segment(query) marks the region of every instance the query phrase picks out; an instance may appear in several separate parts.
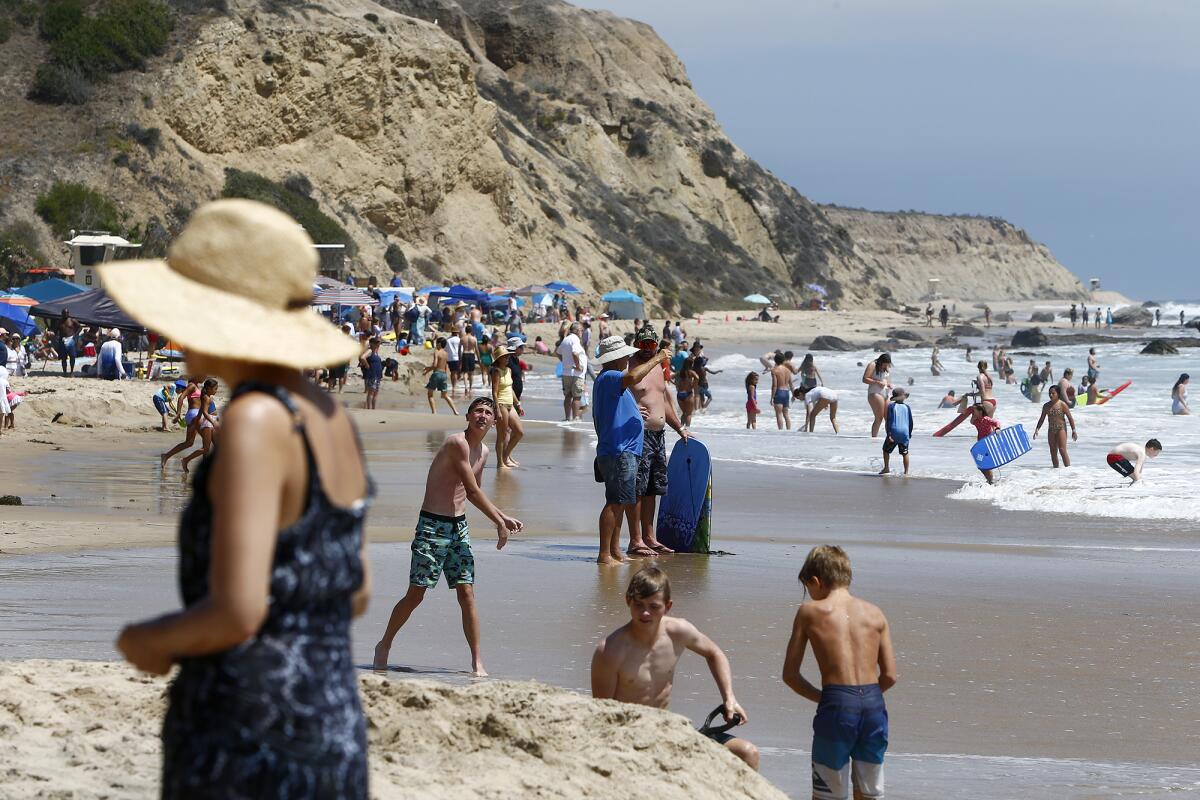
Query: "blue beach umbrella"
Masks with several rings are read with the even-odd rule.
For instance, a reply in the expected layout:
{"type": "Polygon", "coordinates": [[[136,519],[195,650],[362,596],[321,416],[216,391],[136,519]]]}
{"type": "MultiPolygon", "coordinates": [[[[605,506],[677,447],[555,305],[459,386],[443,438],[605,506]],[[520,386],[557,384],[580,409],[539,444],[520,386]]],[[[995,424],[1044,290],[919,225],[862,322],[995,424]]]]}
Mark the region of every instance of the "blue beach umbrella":
{"type": "Polygon", "coordinates": [[[757,304],[767,305],[771,304],[772,300],[761,294],[749,294],[742,299],[746,302],[757,304]]]}
{"type": "Polygon", "coordinates": [[[553,281],[546,284],[546,287],[555,291],[570,294],[580,294],[583,292],[572,284],[564,281],[553,281]]]}
{"type": "Polygon", "coordinates": [[[434,292],[444,292],[449,288],[444,285],[438,285],[436,286],[425,286],[418,289],[416,293],[420,295],[427,295],[434,292]]]}
{"type": "Polygon", "coordinates": [[[823,296],[827,294],[827,290],[823,286],[813,283],[809,283],[811,284],[806,284],[804,288],[814,292],[823,296]]]}

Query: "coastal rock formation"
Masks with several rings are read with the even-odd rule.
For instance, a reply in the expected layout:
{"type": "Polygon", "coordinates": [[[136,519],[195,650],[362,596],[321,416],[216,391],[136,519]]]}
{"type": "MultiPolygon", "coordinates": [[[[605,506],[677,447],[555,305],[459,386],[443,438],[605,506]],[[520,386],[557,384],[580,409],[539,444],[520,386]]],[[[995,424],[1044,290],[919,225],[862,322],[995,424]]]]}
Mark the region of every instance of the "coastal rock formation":
{"type": "Polygon", "coordinates": [[[406,279],[419,284],[461,281],[486,286],[565,278],[591,293],[625,287],[674,312],[716,308],[749,292],[769,292],[793,303],[809,297],[808,284],[820,284],[838,306],[896,307],[924,295],[929,277],[940,277],[943,292],[962,298],[1065,296],[1078,292],[1078,282],[1022,231],[1001,220],[851,211],[817,206],[748,157],[728,137],[693,89],[684,66],[648,25],[552,0],[341,0],[302,4],[225,0],[219,3],[174,3],[180,15],[166,55],[147,62],[145,71],[114,74],[82,108],[38,105],[24,96],[46,48],[32,29],[17,28],[0,52],[10,67],[0,85],[0,219],[33,223],[46,252],[61,260],[61,249],[32,210],[37,197],[56,180],[80,181],[112,198],[152,254],[160,253],[197,205],[221,194],[228,168],[253,173],[299,191],[344,229],[354,244],[352,272],[388,277],[392,264],[408,264],[406,279]]]}
{"type": "Polygon", "coordinates": [[[823,335],[815,337],[809,347],[810,350],[819,351],[841,351],[848,352],[858,349],[856,346],[838,337],[830,335],[823,335]]]}
{"type": "Polygon", "coordinates": [[[1176,345],[1170,342],[1160,339],[1152,339],[1140,352],[1140,354],[1147,355],[1177,355],[1179,351],[1176,345]]]}
{"type": "Polygon", "coordinates": [[[1143,307],[1131,305],[1113,312],[1113,324],[1132,326],[1148,327],[1152,325],[1154,320],[1154,315],[1152,310],[1143,307]]]}
{"type": "MultiPolygon", "coordinates": [[[[684,717],[666,711],[593,699],[537,683],[491,681],[466,687],[362,675],[359,688],[368,722],[371,796],[385,800],[466,800],[531,797],[559,800],[587,797],[632,800],[648,796],[668,800],[784,800],[785,796],[723,748],[699,734],[684,717]]],[[[0,751],[5,754],[4,797],[18,797],[60,797],[105,797],[121,800],[156,796],[161,764],[159,736],[167,681],[140,674],[126,664],[93,661],[0,661],[0,751]]]]}
{"type": "Polygon", "coordinates": [[[1011,343],[1011,347],[1044,347],[1049,345],[1049,338],[1042,332],[1040,328],[1035,327],[1018,331],[1014,334],[1011,343]]]}
{"type": "Polygon", "coordinates": [[[1050,311],[1036,311],[1031,314],[1030,321],[1040,323],[1052,323],[1055,321],[1056,317],[1055,313],[1050,311]]]}
{"type": "Polygon", "coordinates": [[[966,324],[959,324],[952,327],[953,336],[981,337],[985,335],[985,331],[977,326],[966,324]]]}
{"type": "Polygon", "coordinates": [[[930,292],[930,279],[937,279],[937,291],[948,298],[998,300],[1077,297],[1082,292],[1079,280],[1059,264],[1046,246],[1032,240],[1028,233],[1004,220],[990,217],[949,216],[909,212],[878,212],[834,206],[820,206],[837,231],[843,231],[854,244],[854,251],[873,269],[868,275],[881,281],[899,302],[919,302],[930,292]]]}

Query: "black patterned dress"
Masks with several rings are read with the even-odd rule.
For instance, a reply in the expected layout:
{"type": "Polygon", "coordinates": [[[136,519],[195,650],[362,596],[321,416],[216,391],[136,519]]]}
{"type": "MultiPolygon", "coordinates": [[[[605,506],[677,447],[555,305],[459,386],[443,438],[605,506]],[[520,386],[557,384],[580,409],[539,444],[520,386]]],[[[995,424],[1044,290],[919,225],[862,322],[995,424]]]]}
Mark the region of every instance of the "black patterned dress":
{"type": "MultiPolygon", "coordinates": [[[[279,387],[248,385],[237,388],[234,398],[248,391],[268,392],[290,408],[304,441],[309,473],[308,497],[305,511],[296,523],[278,533],[271,575],[268,617],[257,634],[238,646],[216,654],[184,659],[169,692],[169,706],[163,729],[163,798],[292,798],[366,798],[368,778],[366,734],[349,639],[352,595],[362,585],[364,574],[361,552],[365,508],[345,509],[334,505],[323,491],[311,447],[291,398],[279,387]]],[[[191,501],[182,516],[179,539],[181,596],[186,607],[207,597],[213,513],[206,486],[219,446],[197,469],[191,501]]]]}

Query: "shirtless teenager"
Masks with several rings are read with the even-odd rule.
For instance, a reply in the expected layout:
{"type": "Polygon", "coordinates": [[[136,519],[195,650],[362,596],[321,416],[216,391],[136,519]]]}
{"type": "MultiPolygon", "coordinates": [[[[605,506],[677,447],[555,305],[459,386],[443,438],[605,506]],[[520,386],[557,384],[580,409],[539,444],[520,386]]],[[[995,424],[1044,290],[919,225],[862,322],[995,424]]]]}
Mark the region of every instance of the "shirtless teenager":
{"type": "Polygon", "coordinates": [[[448,374],[449,368],[448,364],[447,341],[446,337],[437,337],[435,345],[432,363],[423,369],[423,374],[431,374],[426,386],[428,403],[432,413],[436,414],[436,408],[433,397],[435,391],[440,392],[442,398],[449,406],[454,414],[459,415],[455,406],[449,394],[450,387],[448,374]]]}
{"type": "Polygon", "coordinates": [[[482,474],[489,452],[483,440],[495,423],[495,406],[490,397],[479,397],[472,401],[466,413],[467,427],[465,432],[448,436],[429,467],[425,493],[411,549],[412,553],[408,593],[394,606],[384,634],[374,650],[374,669],[387,670],[389,650],[396,635],[422,601],[427,589],[434,588],[444,571],[448,587],[456,589],[461,612],[463,628],[471,653],[471,672],[477,676],[486,676],[480,653],[480,630],[473,591],[474,560],[464,508],[468,500],[495,524],[498,537],[496,548],[503,549],[510,533],[518,533],[524,528],[520,521],[501,512],[481,489],[482,474]]]}
{"type": "Polygon", "coordinates": [[[474,376],[478,361],[479,342],[475,335],[469,330],[461,334],[460,345],[460,372],[464,386],[464,394],[470,396],[474,391],[474,376]]]}
{"type": "MultiPolygon", "coordinates": [[[[667,382],[662,369],[653,369],[630,388],[644,421],[643,445],[637,471],[636,483],[637,503],[635,513],[629,520],[630,538],[626,554],[641,557],[673,553],[671,549],[655,540],[656,497],[667,494],[667,459],[664,428],[669,425],[685,443],[690,436],[678,417],[669,395],[667,382]]],[[[634,343],[639,352],[632,358],[634,365],[656,360],[659,347],[657,333],[650,325],[637,332],[634,343]]]]}
{"type": "Polygon", "coordinates": [[[1135,483],[1141,479],[1141,472],[1146,459],[1156,458],[1162,452],[1162,444],[1156,439],[1149,439],[1144,446],[1131,442],[1122,443],[1114,447],[1107,455],[1107,462],[1109,466],[1123,476],[1131,478],[1131,483],[1135,483]]]}
{"type": "Polygon", "coordinates": [[[69,310],[63,309],[57,328],[58,340],[56,349],[61,361],[62,370],[63,374],[73,376],[76,358],[80,348],[77,338],[81,329],[80,323],[72,317],[69,310]]]}
{"type": "Polygon", "coordinates": [[[896,684],[898,677],[888,621],[879,607],[849,594],[852,573],[849,558],[839,546],[823,545],[810,550],[798,578],[812,599],[800,605],[786,651],[782,679],[794,692],[817,703],[812,752],[813,797],[817,800],[842,800],[849,796],[852,783],[855,799],[884,797],[883,762],[888,740],[888,725],[883,693],[896,684]],[[800,674],[806,649],[810,644],[821,675],[821,690],[800,674]]]}
{"type": "MultiPolygon", "coordinates": [[[[612,633],[597,646],[591,664],[592,697],[667,709],[669,704],[677,664],[685,649],[704,657],[721,695],[725,720],[740,725],[748,721],[748,716],[734,696],[729,662],[720,648],[692,624],[682,618],[667,616],[672,607],[670,580],[666,573],[656,567],[646,567],[634,574],[628,586],[625,598],[632,620],[612,633]]],[[[759,752],[751,742],[724,734],[714,734],[709,737],[723,745],[753,769],[758,770],[759,752]]]]}
{"type": "Polygon", "coordinates": [[[772,386],[772,404],[775,412],[778,429],[785,429],[790,430],[790,413],[789,409],[792,395],[791,386],[793,372],[784,353],[776,352],[773,358],[775,365],[771,368],[772,386]]]}

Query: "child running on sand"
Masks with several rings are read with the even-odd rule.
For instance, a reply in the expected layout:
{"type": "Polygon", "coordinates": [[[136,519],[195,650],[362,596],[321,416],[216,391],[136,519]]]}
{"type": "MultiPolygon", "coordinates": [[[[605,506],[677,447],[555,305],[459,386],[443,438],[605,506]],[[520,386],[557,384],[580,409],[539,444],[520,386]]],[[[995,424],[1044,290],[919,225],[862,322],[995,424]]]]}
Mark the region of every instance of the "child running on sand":
{"type": "Polygon", "coordinates": [[[852,573],[849,558],[839,546],[825,545],[812,548],[798,576],[811,599],[799,606],[786,652],[782,681],[796,693],[819,704],[813,724],[812,768],[813,798],[820,800],[842,800],[849,796],[852,783],[855,799],[884,797],[883,761],[888,741],[888,722],[883,693],[896,684],[898,677],[888,621],[879,607],[849,594],[852,573]],[[821,675],[821,690],[800,674],[805,651],[810,643],[821,675]]]}
{"type": "Polygon", "coordinates": [[[747,396],[745,407],[747,414],[746,429],[756,429],[756,419],[760,411],[757,401],[757,392],[758,376],[756,372],[752,371],[745,377],[745,385],[747,396]]]}
{"type": "Polygon", "coordinates": [[[433,396],[435,391],[440,392],[442,398],[451,409],[454,415],[459,414],[449,394],[449,363],[447,351],[447,339],[443,337],[437,337],[435,345],[432,363],[423,369],[423,374],[431,374],[426,386],[428,403],[432,413],[436,414],[436,408],[433,396]]]}
{"type": "Polygon", "coordinates": [[[474,560],[465,513],[467,499],[495,524],[498,536],[497,549],[503,549],[510,533],[518,533],[524,528],[520,521],[501,512],[484,493],[480,484],[489,449],[482,442],[496,421],[496,407],[491,397],[478,397],[472,401],[467,411],[466,431],[448,437],[431,464],[414,539],[407,594],[394,606],[384,634],[375,649],[374,666],[376,670],[387,670],[389,650],[396,635],[422,601],[427,589],[434,588],[444,571],[448,587],[456,589],[462,615],[463,628],[471,653],[471,672],[477,676],[487,676],[480,654],[480,631],[473,590],[474,578],[474,560]]]}
{"type": "MultiPolygon", "coordinates": [[[[655,567],[645,567],[634,574],[627,588],[625,599],[632,620],[605,638],[596,648],[591,665],[592,697],[666,709],[669,704],[677,663],[686,648],[705,658],[722,697],[724,717],[728,723],[739,719],[738,726],[748,721],[748,716],[734,696],[729,662],[721,649],[692,624],[682,618],[667,616],[672,607],[670,580],[665,572],[655,567]]],[[[740,758],[753,769],[758,770],[759,756],[757,748],[748,741],[722,733],[709,735],[740,758]]]]}
{"type": "Polygon", "coordinates": [[[890,456],[893,451],[898,449],[902,457],[905,476],[909,475],[910,468],[909,447],[913,425],[911,410],[905,403],[907,391],[902,388],[895,388],[892,394],[892,400],[886,412],[885,441],[882,448],[883,454],[883,468],[880,475],[890,474],[890,456]]]}
{"type": "Polygon", "coordinates": [[[1131,442],[1122,443],[1114,447],[1107,456],[1107,462],[1109,466],[1123,476],[1131,478],[1131,483],[1135,483],[1141,479],[1141,471],[1146,459],[1155,458],[1162,452],[1162,446],[1158,439],[1151,438],[1144,446],[1131,442]]]}

